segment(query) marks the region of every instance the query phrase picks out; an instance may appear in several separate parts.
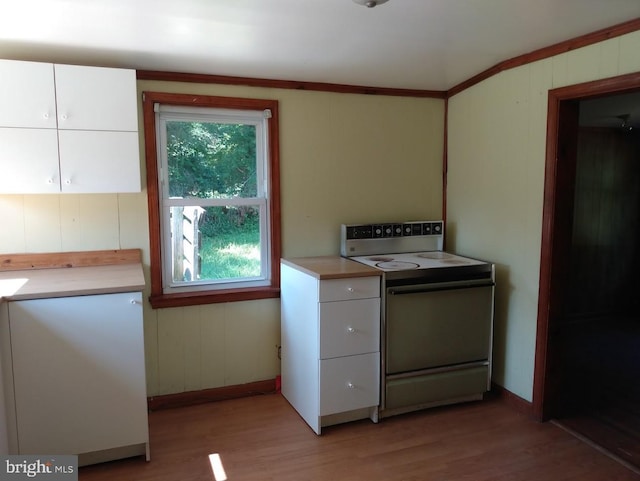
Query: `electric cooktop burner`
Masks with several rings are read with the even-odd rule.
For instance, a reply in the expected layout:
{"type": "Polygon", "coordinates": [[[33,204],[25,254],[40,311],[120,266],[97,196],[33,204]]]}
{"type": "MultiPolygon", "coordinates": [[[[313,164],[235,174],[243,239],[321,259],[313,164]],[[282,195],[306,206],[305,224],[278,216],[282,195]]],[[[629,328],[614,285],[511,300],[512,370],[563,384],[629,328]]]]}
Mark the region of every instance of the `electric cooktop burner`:
{"type": "Polygon", "coordinates": [[[435,251],[433,252],[426,252],[417,254],[416,256],[419,257],[427,259],[447,259],[451,257],[451,254],[445,252],[439,251],[435,251]]]}
{"type": "Polygon", "coordinates": [[[389,262],[393,261],[393,258],[391,257],[373,256],[368,258],[370,259],[369,260],[376,262],[389,262]]]}
{"type": "Polygon", "coordinates": [[[391,260],[376,263],[375,266],[383,270],[404,270],[417,269],[420,267],[417,263],[402,261],[396,261],[389,259],[391,260]]]}

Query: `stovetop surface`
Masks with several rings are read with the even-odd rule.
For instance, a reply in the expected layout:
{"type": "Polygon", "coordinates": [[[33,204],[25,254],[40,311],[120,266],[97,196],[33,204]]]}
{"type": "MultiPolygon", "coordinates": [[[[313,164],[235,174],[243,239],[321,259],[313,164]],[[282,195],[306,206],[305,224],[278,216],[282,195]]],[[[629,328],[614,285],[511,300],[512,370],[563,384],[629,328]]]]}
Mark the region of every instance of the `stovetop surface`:
{"type": "Polygon", "coordinates": [[[350,257],[353,260],[376,268],[386,272],[412,270],[446,268],[464,266],[481,265],[486,264],[486,262],[449,253],[442,251],[426,251],[422,252],[400,253],[369,255],[350,257]]]}
{"type": "Polygon", "coordinates": [[[383,272],[383,278],[386,284],[395,283],[447,282],[460,280],[493,278],[494,272],[493,264],[484,261],[449,253],[443,250],[444,238],[444,221],[418,221],[399,223],[375,224],[353,224],[341,226],[341,255],[350,259],[377,269],[383,272]]]}

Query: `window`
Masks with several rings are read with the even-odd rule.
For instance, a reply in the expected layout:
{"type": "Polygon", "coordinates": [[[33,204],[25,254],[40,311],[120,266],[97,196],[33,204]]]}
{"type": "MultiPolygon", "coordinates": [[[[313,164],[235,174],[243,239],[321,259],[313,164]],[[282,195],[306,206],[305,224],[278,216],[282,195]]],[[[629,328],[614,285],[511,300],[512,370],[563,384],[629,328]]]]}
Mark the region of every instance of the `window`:
{"type": "Polygon", "coordinates": [[[151,303],[153,307],[163,307],[277,297],[279,293],[280,226],[279,211],[278,108],[277,101],[145,92],[143,100],[151,250],[151,303]]]}

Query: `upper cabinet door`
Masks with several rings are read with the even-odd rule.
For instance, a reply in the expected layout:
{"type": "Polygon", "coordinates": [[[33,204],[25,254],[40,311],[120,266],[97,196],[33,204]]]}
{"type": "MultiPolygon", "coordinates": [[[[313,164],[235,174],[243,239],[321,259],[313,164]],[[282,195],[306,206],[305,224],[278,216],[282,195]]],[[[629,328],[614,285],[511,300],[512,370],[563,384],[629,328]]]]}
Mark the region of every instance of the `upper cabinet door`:
{"type": "Polygon", "coordinates": [[[42,63],[7,60],[0,60],[0,127],[56,128],[56,114],[53,65],[49,63],[42,63]]]}
{"type": "Polygon", "coordinates": [[[55,80],[57,100],[58,129],[63,130],[137,131],[138,129],[137,103],[136,92],[136,78],[134,70],[66,65],[55,65],[55,80]]]}
{"type": "Polygon", "coordinates": [[[137,132],[98,131],[60,130],[58,134],[59,140],[61,183],[62,193],[98,193],[141,192],[138,138],[137,132]]]}
{"type": "Polygon", "coordinates": [[[53,129],[0,128],[0,194],[60,193],[60,188],[57,130],[53,129]]]}

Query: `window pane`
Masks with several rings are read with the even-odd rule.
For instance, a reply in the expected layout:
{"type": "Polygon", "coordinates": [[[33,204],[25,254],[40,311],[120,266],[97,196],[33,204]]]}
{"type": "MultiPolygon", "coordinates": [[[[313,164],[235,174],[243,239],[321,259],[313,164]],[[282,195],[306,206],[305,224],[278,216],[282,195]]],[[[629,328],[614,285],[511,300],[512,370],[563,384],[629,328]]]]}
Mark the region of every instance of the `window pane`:
{"type": "Polygon", "coordinates": [[[188,206],[186,207],[171,207],[172,278],[177,283],[196,281],[232,280],[236,279],[259,278],[261,274],[259,206],[206,207],[188,206]]]}
{"type": "Polygon", "coordinates": [[[256,166],[256,126],[252,125],[208,122],[184,121],[166,121],[166,128],[169,192],[169,197],[190,198],[214,198],[257,197],[256,166]]]}

